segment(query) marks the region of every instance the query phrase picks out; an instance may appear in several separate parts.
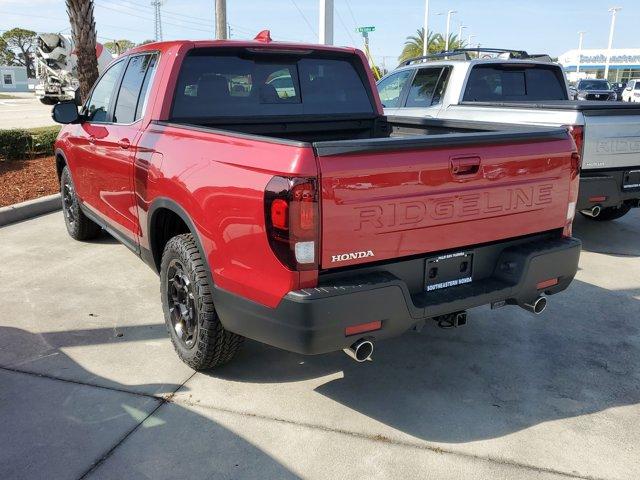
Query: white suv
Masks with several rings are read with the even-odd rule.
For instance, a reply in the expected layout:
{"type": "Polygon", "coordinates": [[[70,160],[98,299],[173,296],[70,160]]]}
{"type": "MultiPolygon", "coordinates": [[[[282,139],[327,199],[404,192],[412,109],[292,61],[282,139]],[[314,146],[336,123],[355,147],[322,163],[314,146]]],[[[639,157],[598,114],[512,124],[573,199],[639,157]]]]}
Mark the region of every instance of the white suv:
{"type": "Polygon", "coordinates": [[[622,94],[622,101],[640,103],[640,79],[633,79],[628,82],[622,94]]]}

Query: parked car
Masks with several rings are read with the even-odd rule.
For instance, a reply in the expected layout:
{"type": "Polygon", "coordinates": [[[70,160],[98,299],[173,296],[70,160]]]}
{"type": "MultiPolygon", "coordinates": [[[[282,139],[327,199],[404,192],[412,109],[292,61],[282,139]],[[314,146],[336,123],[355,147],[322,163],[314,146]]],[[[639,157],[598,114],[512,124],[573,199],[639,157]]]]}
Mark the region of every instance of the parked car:
{"type": "Polygon", "coordinates": [[[624,89],[626,88],[626,83],[616,82],[618,83],[612,83],[611,85],[612,89],[616,94],[616,100],[618,101],[622,101],[624,89]]]}
{"type": "Polygon", "coordinates": [[[162,308],[171,339],[180,358],[196,370],[222,365],[234,356],[244,337],[303,354],[319,354],[344,349],[361,362],[370,357],[375,341],[397,335],[433,317],[443,326],[464,325],[468,307],[516,305],[536,314],[545,310],[546,297],[566,289],[576,273],[581,243],[570,235],[578,190],[579,158],[574,141],[564,127],[513,127],[441,120],[385,119],[365,54],[350,48],[272,42],[264,31],[253,41],[179,41],[149,44],[127,51],[100,77],[80,113],[72,102],[55,105],[53,117],[64,125],[56,143],[56,162],[62,191],[64,219],[71,238],[88,241],[105,229],[160,274],[162,308]],[[289,76],[294,89],[281,99],[268,79],[289,76]],[[248,93],[230,88],[231,83],[247,85],[248,93]]]}
{"type": "Polygon", "coordinates": [[[524,52],[495,49],[504,52],[511,52],[511,58],[474,59],[464,50],[409,60],[378,82],[378,88],[387,114],[426,118],[451,119],[500,123],[567,127],[574,137],[582,158],[580,189],[577,209],[588,218],[601,221],[619,218],[640,203],[640,108],[619,102],[578,102],[569,100],[566,79],[561,66],[524,52]]]}
{"type": "Polygon", "coordinates": [[[622,93],[622,101],[629,102],[640,103],[640,79],[631,79],[627,84],[625,88],[622,93]]]}
{"type": "Polygon", "coordinates": [[[609,83],[608,81],[600,79],[583,79],[576,83],[574,100],[589,101],[613,101],[617,100],[617,94],[609,83]]]}

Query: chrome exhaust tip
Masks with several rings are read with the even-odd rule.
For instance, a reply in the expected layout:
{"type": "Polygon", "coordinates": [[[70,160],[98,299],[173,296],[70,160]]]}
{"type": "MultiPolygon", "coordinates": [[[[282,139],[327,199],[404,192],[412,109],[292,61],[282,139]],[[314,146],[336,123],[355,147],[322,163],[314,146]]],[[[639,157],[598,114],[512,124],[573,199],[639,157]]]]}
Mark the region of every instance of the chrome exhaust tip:
{"type": "Polygon", "coordinates": [[[526,303],[520,306],[528,311],[537,315],[542,314],[545,310],[547,306],[547,299],[541,295],[537,299],[530,303],[526,303]]]}
{"type": "Polygon", "coordinates": [[[356,361],[359,362],[371,361],[371,356],[373,352],[374,347],[372,342],[364,339],[360,339],[353,344],[348,348],[344,349],[344,352],[350,357],[356,361]]]}
{"type": "Polygon", "coordinates": [[[581,211],[581,213],[590,217],[594,218],[600,215],[602,209],[599,205],[595,205],[590,209],[586,209],[581,211]]]}

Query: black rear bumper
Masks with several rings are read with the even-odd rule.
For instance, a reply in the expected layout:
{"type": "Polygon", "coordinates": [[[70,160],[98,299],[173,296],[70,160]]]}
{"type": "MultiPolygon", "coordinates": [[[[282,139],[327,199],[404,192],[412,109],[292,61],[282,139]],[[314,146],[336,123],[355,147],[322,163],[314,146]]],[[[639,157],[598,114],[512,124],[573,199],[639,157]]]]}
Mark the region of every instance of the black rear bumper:
{"type": "Polygon", "coordinates": [[[625,173],[631,170],[638,170],[640,167],[615,170],[582,170],[580,179],[579,192],[577,207],[578,211],[593,208],[596,204],[603,208],[610,207],[620,207],[624,202],[640,199],[640,188],[631,188],[627,189],[623,188],[623,180],[625,173]],[[606,197],[606,200],[601,200],[597,197],[606,197]]]}
{"type": "Polygon", "coordinates": [[[305,354],[321,354],[346,348],[362,336],[375,340],[398,336],[421,320],[496,302],[521,305],[537,298],[543,292],[536,287],[542,281],[557,278],[558,284],[543,290],[549,296],[567,288],[577,271],[581,242],[573,237],[530,241],[506,246],[494,254],[497,245],[475,249],[476,255],[481,248],[487,248],[494,261],[488,276],[470,283],[431,292],[410,293],[407,283],[382,267],[334,279],[315,288],[289,292],[275,309],[262,306],[219,288],[215,288],[216,309],[226,329],[261,342],[287,350],[305,354]],[[382,320],[382,329],[361,335],[345,336],[345,327],[382,320]]]}

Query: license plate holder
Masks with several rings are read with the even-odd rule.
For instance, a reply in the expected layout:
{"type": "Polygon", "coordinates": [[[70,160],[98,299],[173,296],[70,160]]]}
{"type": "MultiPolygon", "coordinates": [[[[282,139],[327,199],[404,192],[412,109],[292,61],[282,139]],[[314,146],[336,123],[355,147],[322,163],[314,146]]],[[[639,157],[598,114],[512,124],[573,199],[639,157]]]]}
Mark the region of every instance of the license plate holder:
{"type": "Polygon", "coordinates": [[[625,171],[623,177],[623,189],[627,190],[636,189],[640,189],[640,170],[633,170],[629,171],[625,171]]]}
{"type": "Polygon", "coordinates": [[[425,265],[425,291],[429,292],[473,282],[472,281],[473,269],[473,252],[457,252],[427,259],[425,265]]]}

